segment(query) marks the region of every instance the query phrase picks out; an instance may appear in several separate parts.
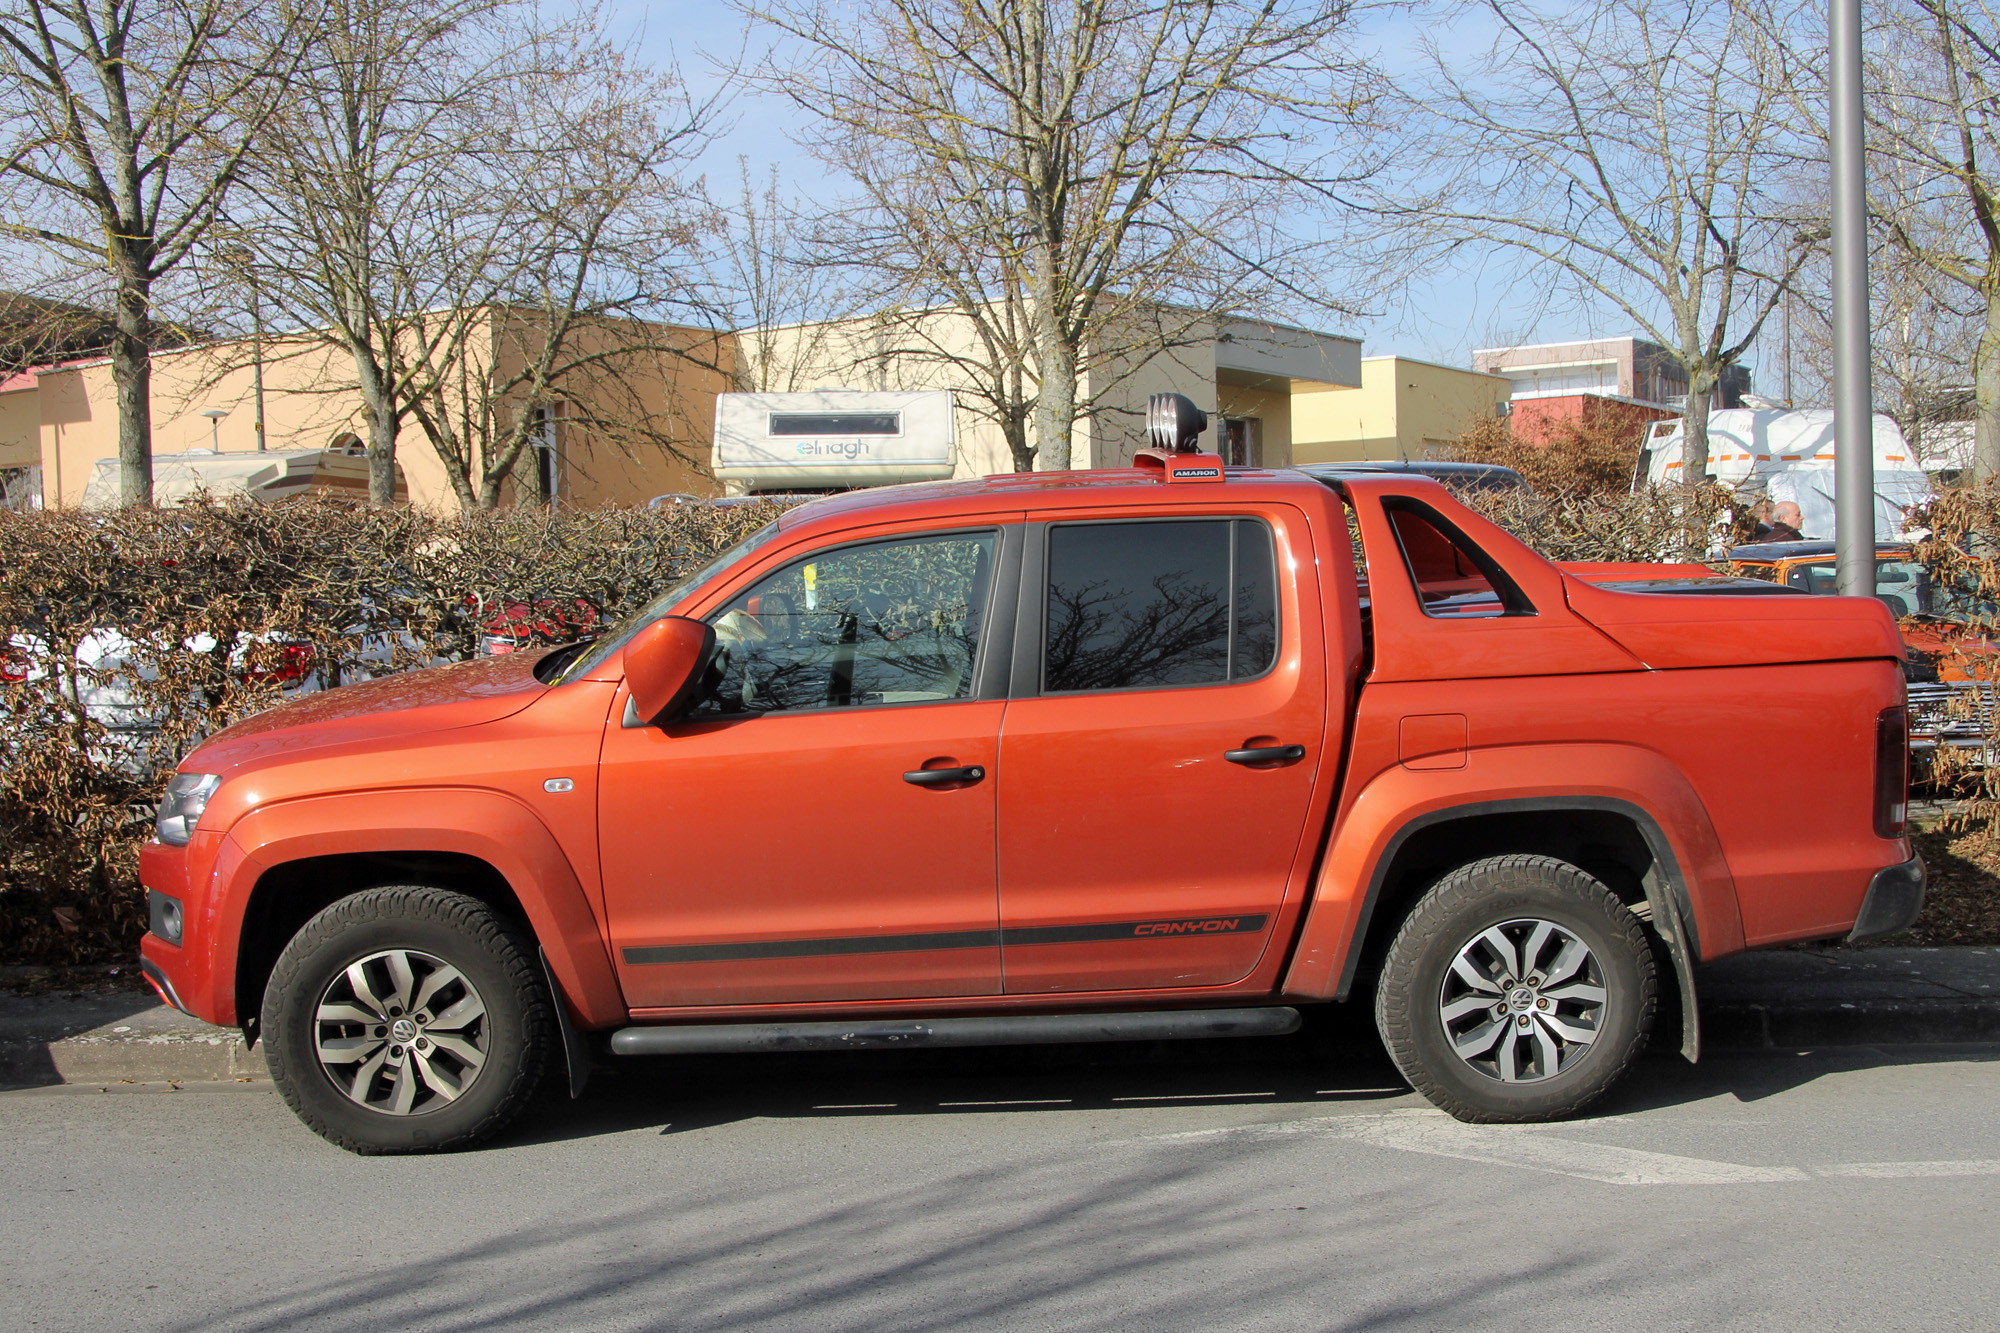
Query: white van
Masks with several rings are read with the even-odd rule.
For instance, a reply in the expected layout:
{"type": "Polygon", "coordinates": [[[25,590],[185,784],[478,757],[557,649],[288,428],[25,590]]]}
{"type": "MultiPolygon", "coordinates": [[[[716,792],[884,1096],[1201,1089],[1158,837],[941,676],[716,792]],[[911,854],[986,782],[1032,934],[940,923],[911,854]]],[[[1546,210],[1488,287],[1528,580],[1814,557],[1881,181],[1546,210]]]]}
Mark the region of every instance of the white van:
{"type": "MultiPolygon", "coordinates": [[[[1827,410],[1724,409],[1708,417],[1709,477],[1744,494],[1797,503],[1803,516],[1802,533],[1806,538],[1834,538],[1835,459],[1834,412],[1827,410]]],[[[1895,422],[1883,414],[1872,416],[1877,541],[1902,540],[1907,510],[1932,500],[1936,490],[1895,422]]],[[[1640,456],[1634,485],[1658,485],[1682,481],[1683,422],[1677,418],[1650,426],[1640,456]]]]}

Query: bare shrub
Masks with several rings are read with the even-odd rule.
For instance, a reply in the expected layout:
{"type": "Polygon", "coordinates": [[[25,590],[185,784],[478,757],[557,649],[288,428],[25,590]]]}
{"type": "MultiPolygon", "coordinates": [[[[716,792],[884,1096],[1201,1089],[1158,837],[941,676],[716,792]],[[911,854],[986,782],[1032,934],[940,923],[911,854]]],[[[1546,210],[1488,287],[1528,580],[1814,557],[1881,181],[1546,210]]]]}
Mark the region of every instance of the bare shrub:
{"type": "Polygon", "coordinates": [[[1506,418],[1486,418],[1432,454],[1439,459],[1496,464],[1517,470],[1538,493],[1558,497],[1595,496],[1611,499],[1625,496],[1631,490],[1644,429],[1629,418],[1614,418],[1561,424],[1541,444],[1518,437],[1506,418]]]}
{"type": "Polygon", "coordinates": [[[418,511],[303,498],[272,507],[199,503],[161,510],[0,512],[0,711],[0,798],[8,815],[0,824],[0,961],[67,963],[129,956],[145,923],[135,864],[166,778],[186,751],[223,726],[275,705],[292,690],[473,656],[489,626],[504,622],[524,645],[576,636],[622,615],[776,514],[772,506],[590,511],[556,517],[524,508],[447,518],[418,511]]]}

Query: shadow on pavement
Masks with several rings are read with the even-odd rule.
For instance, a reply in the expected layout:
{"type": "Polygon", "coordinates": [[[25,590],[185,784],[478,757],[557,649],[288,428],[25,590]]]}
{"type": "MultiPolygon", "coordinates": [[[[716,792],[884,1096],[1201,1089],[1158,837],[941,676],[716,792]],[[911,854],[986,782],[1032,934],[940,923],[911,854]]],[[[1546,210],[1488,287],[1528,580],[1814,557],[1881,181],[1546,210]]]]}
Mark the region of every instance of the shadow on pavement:
{"type": "MultiPolygon", "coordinates": [[[[1241,1040],[624,1060],[604,1056],[580,1101],[555,1096],[492,1148],[594,1137],[654,1128],[668,1137],[748,1120],[920,1115],[960,1117],[1159,1106],[1274,1105],[1316,1115],[1403,1099],[1422,1105],[1389,1061],[1371,1029],[1342,1011],[1319,1011],[1306,1029],[1289,1037],[1241,1040]]],[[[1710,1053],[1696,1066],[1656,1047],[1611,1095],[1583,1117],[1629,1114],[1722,1097],[1753,1104],[1836,1073],[1889,1066],[2000,1059],[2000,1045],[1847,1046],[1710,1053]]]]}

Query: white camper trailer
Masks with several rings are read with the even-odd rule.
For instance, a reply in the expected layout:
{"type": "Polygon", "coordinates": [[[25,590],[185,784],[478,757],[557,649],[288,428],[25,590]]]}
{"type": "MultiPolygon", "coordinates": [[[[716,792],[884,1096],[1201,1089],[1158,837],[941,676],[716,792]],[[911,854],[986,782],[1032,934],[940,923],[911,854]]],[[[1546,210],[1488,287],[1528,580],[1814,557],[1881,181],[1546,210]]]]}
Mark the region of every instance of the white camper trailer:
{"type": "Polygon", "coordinates": [[[825,490],[948,479],[954,472],[955,423],[951,391],[897,392],[827,390],[789,393],[724,393],[717,395],[713,471],[734,492],[825,490]]]}
{"type": "MultiPolygon", "coordinates": [[[[163,505],[180,503],[202,492],[218,500],[240,495],[265,504],[305,493],[335,493],[368,496],[368,461],[356,448],[337,445],[326,449],[223,452],[201,449],[153,456],[154,502],[163,505]]],[[[98,459],[80,502],[84,508],[116,508],[121,502],[119,459],[98,459]]],[[[407,485],[398,464],[395,500],[407,501],[407,485]]]]}
{"type": "MultiPolygon", "coordinates": [[[[1834,414],[1826,410],[1725,409],[1712,412],[1708,418],[1709,476],[1744,494],[1797,503],[1803,516],[1802,534],[1808,538],[1834,538],[1835,459],[1834,414]]],[[[1873,418],[1874,479],[1877,541],[1903,540],[1905,511],[1934,498],[1934,487],[1893,419],[1877,413],[1873,418]]],[[[1682,480],[1683,423],[1677,418],[1650,426],[1640,460],[1637,479],[1655,486],[1682,480]]]]}

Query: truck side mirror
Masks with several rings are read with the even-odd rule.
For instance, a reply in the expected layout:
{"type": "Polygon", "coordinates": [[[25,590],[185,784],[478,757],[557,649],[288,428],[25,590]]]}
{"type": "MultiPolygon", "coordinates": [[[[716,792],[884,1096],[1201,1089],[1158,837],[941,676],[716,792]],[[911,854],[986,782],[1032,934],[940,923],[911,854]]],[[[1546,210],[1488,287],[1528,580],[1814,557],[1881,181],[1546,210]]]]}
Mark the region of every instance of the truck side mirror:
{"type": "Polygon", "coordinates": [[[714,629],[701,621],[669,615],[646,626],[627,645],[624,655],[626,678],[636,714],[647,726],[668,722],[686,709],[714,652],[716,637],[714,629]]]}

